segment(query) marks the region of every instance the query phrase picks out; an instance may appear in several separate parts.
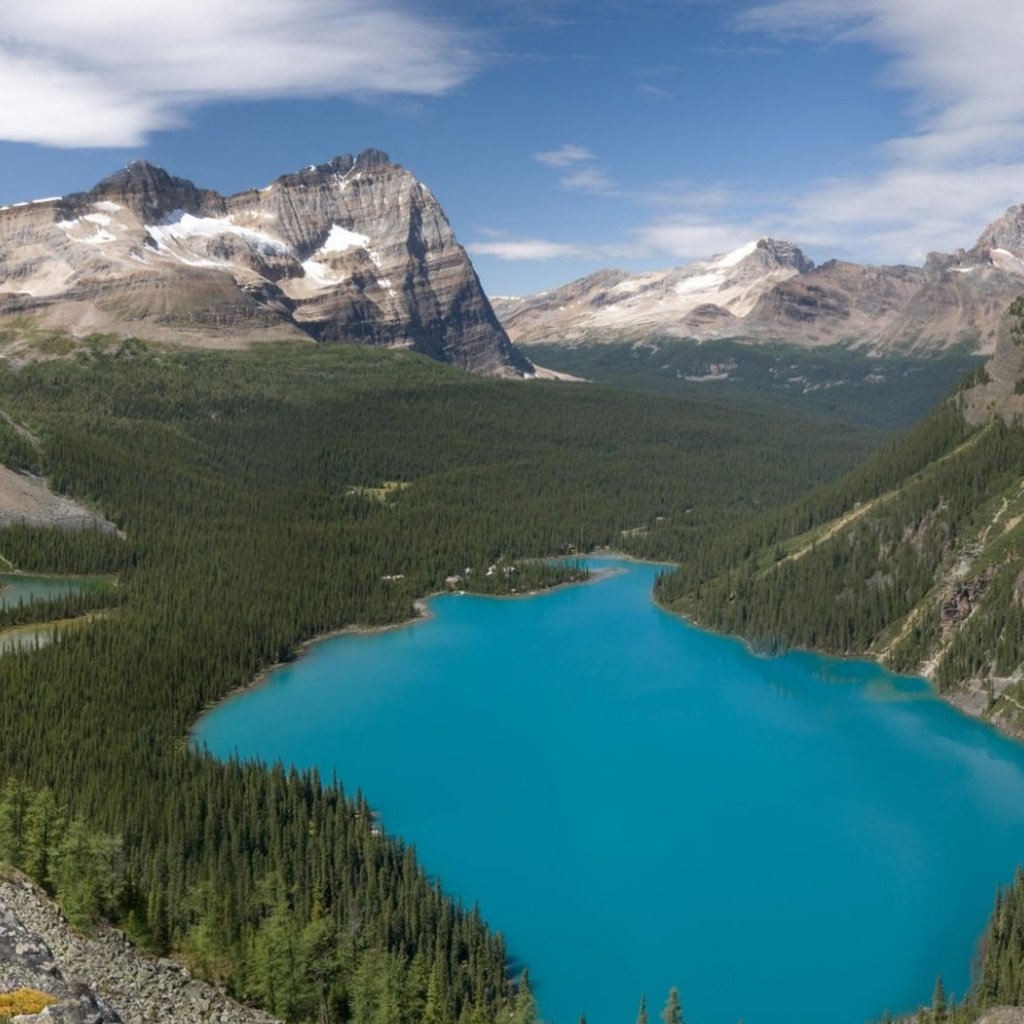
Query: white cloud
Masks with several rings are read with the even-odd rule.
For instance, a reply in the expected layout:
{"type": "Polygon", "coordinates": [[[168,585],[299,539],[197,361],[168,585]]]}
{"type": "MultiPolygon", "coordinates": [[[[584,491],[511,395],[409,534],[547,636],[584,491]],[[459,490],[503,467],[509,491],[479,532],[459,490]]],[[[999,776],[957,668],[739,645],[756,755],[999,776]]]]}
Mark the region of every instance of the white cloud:
{"type": "Polygon", "coordinates": [[[836,40],[867,41],[880,47],[889,57],[888,83],[912,91],[919,130],[893,144],[900,159],[929,163],[963,157],[973,161],[1021,144],[1024,135],[1024,91],[1020,57],[1024,44],[1024,6],[1012,0],[899,0],[784,0],[750,9],[739,23],[748,28],[780,32],[819,33],[836,40]]]}
{"type": "Polygon", "coordinates": [[[463,82],[479,64],[466,33],[386,3],[363,4],[353,0],[246,0],[151,0],[127,4],[120,0],[36,0],[5,6],[0,51],[0,139],[66,147],[139,145],[152,130],[180,125],[190,109],[213,100],[252,97],[392,93],[438,95],[463,82]]]}
{"type": "Polygon", "coordinates": [[[971,244],[986,225],[1012,204],[1024,201],[1024,5],[1016,0],[778,0],[749,8],[735,23],[742,32],[785,36],[791,45],[804,45],[811,39],[835,45],[868,44],[881,53],[885,70],[881,80],[905,106],[911,129],[877,148],[874,172],[811,181],[790,192],[766,193],[686,182],[629,190],[617,187],[591,151],[571,144],[536,158],[565,172],[561,184],[597,190],[662,211],[630,232],[630,246],[607,244],[582,247],[590,257],[618,250],[648,261],[702,258],[766,234],[869,262],[921,262],[930,250],[948,251],[971,244]]]}
{"type": "Polygon", "coordinates": [[[545,151],[534,154],[534,159],[546,166],[559,169],[567,168],[582,163],[590,162],[595,159],[594,154],[589,149],[570,143],[565,143],[557,149],[549,151],[545,151]]]}
{"type": "Polygon", "coordinates": [[[819,182],[778,209],[774,219],[792,236],[811,244],[842,245],[868,259],[918,262],[930,249],[947,249],[970,243],[990,220],[1024,197],[1024,5],[1012,0],[831,0],[780,0],[751,8],[738,20],[739,27],[752,31],[828,39],[831,43],[866,42],[881,50],[887,63],[883,83],[904,92],[913,130],[884,144],[878,155],[882,164],[876,173],[819,182]]]}
{"type": "Polygon", "coordinates": [[[535,153],[534,159],[545,166],[565,172],[558,179],[559,186],[570,191],[579,191],[599,195],[610,194],[616,191],[617,187],[606,168],[599,164],[595,155],[590,149],[571,143],[565,143],[557,149],[535,153]]]}
{"type": "Polygon", "coordinates": [[[588,258],[594,254],[585,246],[540,239],[519,239],[517,240],[500,240],[470,243],[466,247],[472,256],[491,256],[506,262],[533,261],[545,261],[570,258],[588,258]]]}
{"type": "Polygon", "coordinates": [[[560,177],[559,183],[563,188],[597,194],[608,193],[616,187],[606,169],[598,167],[584,167],[560,177]]]}
{"type": "Polygon", "coordinates": [[[635,231],[638,248],[649,258],[662,258],[675,261],[688,261],[731,250],[761,236],[762,232],[753,224],[740,222],[733,223],[674,217],[653,222],[635,231]]]}
{"type": "Polygon", "coordinates": [[[470,242],[466,247],[472,256],[490,256],[506,262],[538,262],[562,259],[571,259],[602,262],[640,258],[645,255],[645,250],[634,243],[584,243],[562,242],[538,238],[509,238],[483,228],[481,232],[490,240],[470,242]]]}

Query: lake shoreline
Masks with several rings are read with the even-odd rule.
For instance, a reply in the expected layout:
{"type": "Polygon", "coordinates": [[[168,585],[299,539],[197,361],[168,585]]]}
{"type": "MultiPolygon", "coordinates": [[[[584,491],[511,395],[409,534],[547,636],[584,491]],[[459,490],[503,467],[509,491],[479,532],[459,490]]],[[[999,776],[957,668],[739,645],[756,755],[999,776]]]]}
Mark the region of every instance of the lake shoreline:
{"type": "MultiPolygon", "coordinates": [[[[606,569],[602,570],[588,570],[589,575],[586,579],[563,582],[550,587],[517,593],[499,594],[486,594],[448,589],[435,591],[412,600],[415,615],[402,621],[374,626],[352,624],[316,634],[297,645],[286,660],[274,662],[262,669],[248,682],[234,687],[202,708],[186,732],[185,743],[187,748],[194,748],[196,730],[203,717],[223,704],[267,683],[273,673],[296,662],[310,653],[311,649],[322,642],[342,636],[371,636],[408,628],[430,621],[434,617],[428,604],[432,599],[446,595],[501,600],[538,597],[572,587],[587,586],[618,574],[624,570],[606,569]]],[[[581,558],[598,557],[620,558],[616,553],[596,553],[592,555],[568,556],[581,558]]],[[[623,560],[640,561],[622,555],[623,560]]],[[[551,561],[554,559],[538,559],[535,561],[551,561]]]]}
{"type": "MultiPolygon", "coordinates": [[[[943,830],[929,810],[913,828],[885,779],[905,778],[911,804],[948,754],[943,743],[924,742],[922,722],[935,723],[961,765],[987,767],[990,747],[1010,764],[1020,765],[1022,755],[999,747],[1000,736],[955,720],[922,679],[892,679],[893,694],[875,687],[875,674],[889,676],[877,658],[843,658],[858,667],[817,666],[818,651],[791,659],[751,658],[753,646],[734,636],[679,638],[681,615],[651,600],[651,587],[665,563],[640,563],[603,550],[582,555],[609,585],[564,595],[550,611],[543,602],[416,604],[417,615],[403,623],[332,631],[369,636],[433,618],[438,635],[385,639],[379,645],[339,644],[280,679],[235,720],[211,718],[193,732],[193,748],[216,756],[315,765],[369,794],[389,823],[389,833],[430,852],[426,867],[465,899],[481,900],[487,916],[511,936],[511,949],[535,966],[548,1019],[571,1020],[575,965],[564,975],[570,925],[553,941],[538,909],[524,913],[509,893],[534,854],[510,862],[509,876],[490,888],[488,851],[508,848],[510,837],[557,833],[566,856],[551,869],[543,856],[543,881],[571,908],[585,905],[608,868],[596,863],[591,878],[582,850],[612,851],[629,829],[606,824],[615,808],[629,821],[654,821],[668,807],[679,809],[664,851],[654,840],[624,844],[621,875],[639,890],[662,870],[677,871],[680,847],[693,852],[693,864],[679,884],[736,860],[715,888],[728,905],[731,879],[742,876],[743,842],[725,842],[719,851],[715,829],[695,826],[697,807],[711,808],[711,823],[721,825],[722,808],[746,808],[752,779],[766,780],[767,799],[752,798],[746,819],[773,832],[778,817],[795,811],[794,830],[815,810],[807,835],[766,858],[772,880],[807,852],[818,866],[830,859],[820,853],[865,845],[864,857],[891,841],[909,866],[920,846],[915,831],[943,830]],[[847,768],[864,765],[867,782],[883,780],[883,813],[850,831],[862,805],[847,768]],[[823,752],[837,750],[837,776],[794,768],[798,747],[820,763],[823,752]],[[620,782],[637,765],[665,789],[645,802],[648,789],[620,782]],[[726,744],[713,731],[735,719],[735,744],[726,744]],[[877,743],[879,756],[861,756],[877,743]],[[484,805],[495,813],[477,820],[484,805]]],[[[865,1001],[909,1010],[926,997],[937,969],[958,992],[969,983],[956,936],[980,930],[992,888],[987,886],[982,900],[964,899],[970,922],[942,934],[942,949],[927,947],[931,972],[916,992],[899,975],[878,999],[865,986],[865,1001]]],[[[659,978],[695,956],[685,935],[672,934],[673,962],[658,962],[659,978]]],[[[688,895],[684,903],[701,933],[722,908],[688,895]]],[[[907,908],[896,896],[879,896],[879,914],[907,908]]],[[[593,960],[587,932],[578,970],[591,975],[593,960]]],[[[916,944],[917,914],[895,921],[916,944]]],[[[630,915],[645,899],[628,897],[621,912],[630,915]]],[[[998,853],[992,878],[1009,877],[998,853]]],[[[893,874],[883,850],[879,879],[893,874]]],[[[653,985],[636,966],[636,987],[653,985]]],[[[767,913],[779,910],[768,886],[767,913]]],[[[872,866],[870,898],[879,892],[872,866]]],[[[741,882],[738,905],[749,899],[741,882]]],[[[807,881],[803,866],[793,879],[807,881]]]]}
{"type": "MultiPolygon", "coordinates": [[[[697,629],[739,641],[749,653],[756,657],[768,660],[793,652],[823,656],[841,661],[855,661],[872,662],[885,671],[895,675],[924,680],[933,696],[966,717],[986,725],[1004,737],[1019,742],[1024,742],[1024,726],[998,717],[986,716],[990,706],[981,699],[988,696],[981,681],[973,681],[962,689],[946,692],[940,690],[934,677],[934,669],[927,664],[917,673],[896,672],[876,653],[868,651],[862,653],[842,654],[809,647],[791,646],[774,653],[769,653],[758,649],[755,642],[742,635],[719,631],[688,615],[668,607],[660,602],[652,592],[652,601],[660,610],[683,621],[697,629]]],[[[1018,706],[1024,714],[1024,707],[1018,706]]]]}
{"type": "MultiPolygon", "coordinates": [[[[375,626],[352,624],[317,634],[301,642],[286,660],[276,662],[262,669],[249,682],[236,686],[220,697],[204,706],[186,733],[186,746],[193,745],[199,721],[207,714],[225,702],[265,684],[274,672],[299,660],[317,644],[341,636],[369,636],[408,628],[432,619],[429,602],[436,597],[450,595],[500,600],[531,598],[553,593],[566,588],[590,585],[620,574],[624,569],[589,569],[588,578],[519,593],[486,594],[450,589],[434,591],[413,600],[414,616],[401,621],[375,626]]],[[[931,672],[926,668],[918,673],[893,673],[911,678],[923,679],[934,696],[966,717],[990,726],[999,734],[1024,743],[1024,727],[985,715],[986,708],[980,706],[976,687],[945,694],[939,689],[931,672]]],[[[775,655],[757,649],[753,641],[738,634],[724,633],[710,628],[694,618],[666,606],[658,600],[652,587],[651,602],[659,610],[696,628],[740,642],[748,652],[759,658],[769,659],[791,651],[824,656],[844,661],[866,661],[874,663],[887,672],[894,672],[877,654],[866,652],[859,654],[838,654],[813,648],[789,647],[775,655]]],[[[678,563],[641,558],[609,548],[601,548],[582,554],[523,560],[531,562],[606,558],[641,565],[650,565],[673,569],[678,563]]]]}
{"type": "MultiPolygon", "coordinates": [[[[259,671],[250,681],[234,687],[204,707],[185,733],[185,745],[193,744],[200,719],[226,701],[263,685],[273,673],[295,663],[317,644],[341,636],[370,636],[409,628],[431,620],[430,601],[447,594],[505,601],[520,598],[540,597],[570,587],[585,587],[622,573],[623,569],[590,569],[587,580],[574,580],[541,589],[507,594],[483,594],[459,590],[437,590],[413,600],[414,615],[399,622],[375,626],[361,626],[354,624],[314,635],[301,642],[283,662],[276,662],[259,671]]],[[[946,693],[940,690],[928,668],[919,673],[895,673],[911,679],[924,679],[934,696],[966,717],[989,726],[1002,736],[1024,742],[1024,728],[999,717],[986,718],[987,707],[981,708],[978,686],[946,693]]],[[[752,639],[732,633],[721,633],[702,624],[694,618],[659,602],[652,589],[650,599],[655,607],[695,628],[735,640],[756,657],[769,658],[792,651],[838,658],[847,662],[872,662],[887,672],[893,672],[880,655],[871,652],[840,654],[808,647],[787,647],[776,655],[759,650],[752,639]]],[[[523,561],[552,561],[573,559],[608,558],[640,565],[656,565],[671,569],[676,567],[676,562],[642,558],[609,548],[599,548],[581,555],[560,555],[523,561]]]]}

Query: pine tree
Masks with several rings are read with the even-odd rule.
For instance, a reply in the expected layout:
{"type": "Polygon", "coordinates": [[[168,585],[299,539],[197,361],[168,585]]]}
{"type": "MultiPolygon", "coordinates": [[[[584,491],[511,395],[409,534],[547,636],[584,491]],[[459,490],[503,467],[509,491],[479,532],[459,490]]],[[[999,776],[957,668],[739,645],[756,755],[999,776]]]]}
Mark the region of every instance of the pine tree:
{"type": "Polygon", "coordinates": [[[684,1020],[680,1002],[679,990],[674,986],[670,988],[665,1006],[660,1017],[664,1024],[684,1024],[684,1020]]]}
{"type": "Polygon", "coordinates": [[[647,1007],[645,994],[642,993],[636,1019],[636,1024],[649,1024],[649,1015],[647,1007]]]}
{"type": "Polygon", "coordinates": [[[943,1024],[947,1016],[947,1002],[941,977],[940,975],[936,980],[932,1001],[932,1019],[935,1024],[943,1024]]]}
{"type": "Polygon", "coordinates": [[[529,981],[528,972],[524,971],[519,980],[513,1002],[511,1024],[537,1024],[537,1013],[536,1004],[529,981]]]}

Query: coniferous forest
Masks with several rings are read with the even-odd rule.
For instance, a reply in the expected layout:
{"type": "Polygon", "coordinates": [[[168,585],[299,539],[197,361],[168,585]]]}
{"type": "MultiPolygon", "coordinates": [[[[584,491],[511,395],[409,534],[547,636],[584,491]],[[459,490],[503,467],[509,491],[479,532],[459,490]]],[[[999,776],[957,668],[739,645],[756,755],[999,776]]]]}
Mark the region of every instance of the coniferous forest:
{"type": "Polygon", "coordinates": [[[509,978],[505,948],[474,911],[457,906],[418,866],[414,852],[374,826],[371,794],[345,793],[344,782],[271,765],[223,763],[189,749],[186,733],[201,711],[320,633],[348,625],[374,626],[409,619],[415,602],[459,573],[462,586],[521,590],[561,583],[577,571],[528,560],[612,546],[644,555],[692,558],[853,465],[882,440],[876,431],[702,403],[553,382],[505,383],[475,379],[407,353],[264,347],[247,353],[167,352],[127,342],[114,351],[0,370],[0,409],[41,440],[37,446],[3,432],[11,461],[44,471],[54,488],[89,503],[115,524],[120,534],[12,527],[0,531],[0,555],[22,571],[103,575],[116,581],[64,606],[29,605],[3,625],[99,611],[63,629],[57,643],[6,653],[0,661],[0,859],[26,870],[60,897],[73,921],[114,920],[153,953],[174,953],[236,994],[290,1020],[376,1022],[529,1020],[536,1014],[528,983],[509,978]],[[518,573],[486,575],[488,565],[514,563],[518,573]]]}
{"type": "MultiPolygon", "coordinates": [[[[370,794],[346,793],[343,781],[276,765],[223,763],[188,747],[188,730],[201,711],[319,634],[345,626],[378,626],[410,619],[416,599],[447,585],[496,593],[536,589],[580,578],[570,556],[603,546],[679,564],[658,581],[661,601],[773,650],[794,643],[840,651],[865,651],[928,592],[959,536],[971,537],[1024,468],[1020,430],[998,422],[970,429],[953,400],[896,441],[867,428],[730,404],[552,382],[506,383],[475,379],[407,353],[271,347],[231,354],[158,350],[128,341],[112,351],[0,370],[0,409],[28,433],[0,423],[0,440],[7,463],[45,474],[54,488],[86,502],[117,525],[118,533],[10,526],[0,531],[0,556],[19,571],[100,577],[99,583],[70,596],[0,610],[0,629],[60,620],[58,641],[0,655],[0,862],[22,869],[54,894],[76,926],[114,920],[148,951],[182,957],[194,970],[287,1020],[367,1024],[535,1021],[536,1007],[526,977],[513,978],[501,937],[419,869],[414,851],[378,829],[370,794]],[[871,585],[839,592],[835,580],[852,576],[871,585]]],[[[985,939],[978,985],[963,1004],[948,1003],[940,982],[920,1021],[971,1021],[984,1006],[1020,1001],[1024,969],[1020,876],[998,899],[985,939]]],[[[938,674],[961,672],[986,652],[1009,668],[1022,662],[1024,627],[980,608],[938,674]]],[[[911,667],[927,641],[924,623],[888,640],[891,660],[911,667]]],[[[1010,571],[994,575],[991,594],[1014,585],[1010,571]]],[[[1001,563],[1014,567],[1020,556],[1011,544],[1001,563]]],[[[678,993],[663,1013],[681,1018],[678,993]]]]}

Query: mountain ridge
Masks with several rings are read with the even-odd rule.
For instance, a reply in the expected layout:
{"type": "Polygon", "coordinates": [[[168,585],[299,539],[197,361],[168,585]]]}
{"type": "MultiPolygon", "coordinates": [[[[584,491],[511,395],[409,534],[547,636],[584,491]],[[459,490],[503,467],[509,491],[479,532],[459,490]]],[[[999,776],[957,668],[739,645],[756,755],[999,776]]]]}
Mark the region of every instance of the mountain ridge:
{"type": "Polygon", "coordinates": [[[988,356],[995,348],[999,321],[1012,300],[1024,290],[1024,206],[1014,206],[982,231],[973,247],[948,254],[930,252],[923,266],[860,264],[833,259],[816,266],[794,244],[764,237],[726,254],[664,270],[635,274],[607,269],[533,296],[494,299],[494,307],[513,341],[522,344],[642,340],[656,335],[699,340],[734,338],[752,342],[789,342],[810,348],[840,344],[861,348],[873,354],[939,352],[959,347],[988,356]]]}
{"type": "Polygon", "coordinates": [[[431,191],[381,150],[368,150],[280,176],[268,185],[224,196],[145,161],[136,161],[100,181],[88,191],[0,208],[0,319],[26,316],[41,324],[81,334],[104,331],[205,347],[233,347],[264,339],[368,344],[411,349],[475,372],[526,377],[534,369],[509,340],[493,312],[470,261],[431,191]]]}

